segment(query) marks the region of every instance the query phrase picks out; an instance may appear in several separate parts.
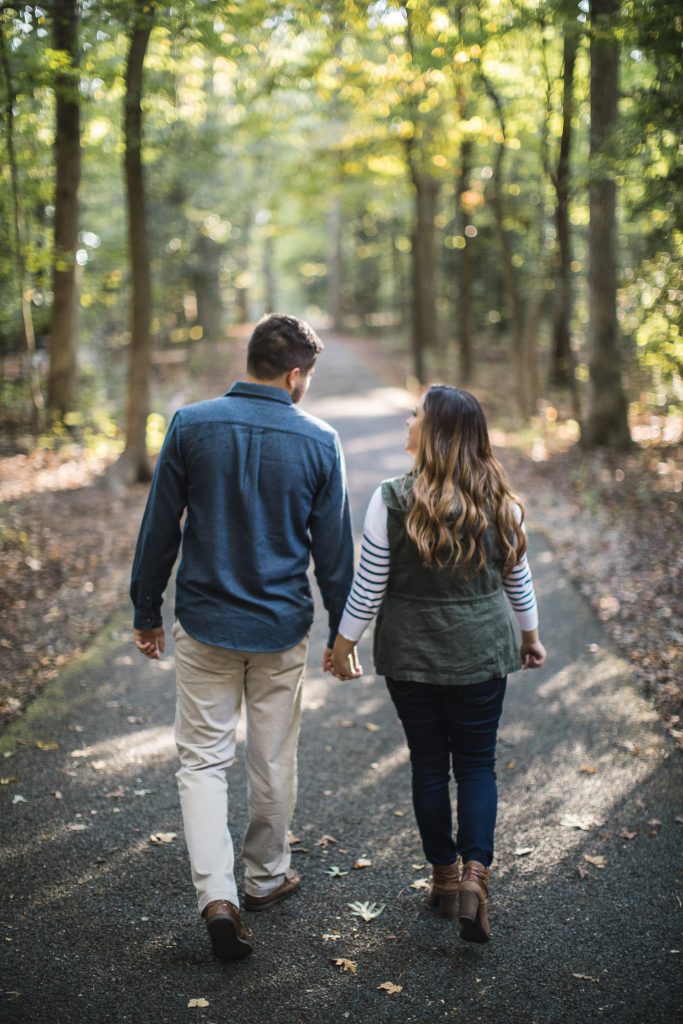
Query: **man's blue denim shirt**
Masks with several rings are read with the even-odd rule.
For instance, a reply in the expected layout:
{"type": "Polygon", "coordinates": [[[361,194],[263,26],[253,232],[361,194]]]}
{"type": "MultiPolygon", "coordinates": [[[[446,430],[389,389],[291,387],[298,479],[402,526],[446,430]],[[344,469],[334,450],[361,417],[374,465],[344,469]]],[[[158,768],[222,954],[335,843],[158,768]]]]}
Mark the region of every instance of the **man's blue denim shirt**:
{"type": "Polygon", "coordinates": [[[255,652],[280,651],[294,646],[307,634],[313,619],[313,604],[307,572],[312,553],[317,581],[329,616],[330,644],[335,636],[353,576],[353,544],[342,450],[336,433],[328,424],[298,409],[288,392],[275,386],[238,382],[221,398],[186,406],[174,415],[159,456],[135,552],[130,591],[135,610],[134,624],[139,630],[160,626],[163,595],[183,539],[176,588],[176,616],[190,636],[210,645],[255,652]]]}

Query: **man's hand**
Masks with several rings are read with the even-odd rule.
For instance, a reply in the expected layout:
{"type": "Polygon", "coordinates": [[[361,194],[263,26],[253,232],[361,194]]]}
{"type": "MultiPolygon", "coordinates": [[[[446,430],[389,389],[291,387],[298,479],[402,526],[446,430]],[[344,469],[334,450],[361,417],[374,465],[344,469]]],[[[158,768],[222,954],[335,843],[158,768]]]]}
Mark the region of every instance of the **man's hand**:
{"type": "Polygon", "coordinates": [[[533,669],[540,668],[544,663],[546,659],[546,651],[539,637],[538,630],[530,630],[528,631],[522,631],[522,642],[520,646],[520,656],[523,669],[533,669]]]}
{"type": "Polygon", "coordinates": [[[165,649],[165,634],[163,626],[145,630],[134,629],[134,641],[137,648],[147,657],[154,660],[159,660],[161,655],[165,649]]]}
{"type": "Polygon", "coordinates": [[[359,661],[356,644],[339,634],[336,638],[332,652],[332,664],[330,671],[339,679],[346,680],[361,676],[363,671],[359,661]]]}

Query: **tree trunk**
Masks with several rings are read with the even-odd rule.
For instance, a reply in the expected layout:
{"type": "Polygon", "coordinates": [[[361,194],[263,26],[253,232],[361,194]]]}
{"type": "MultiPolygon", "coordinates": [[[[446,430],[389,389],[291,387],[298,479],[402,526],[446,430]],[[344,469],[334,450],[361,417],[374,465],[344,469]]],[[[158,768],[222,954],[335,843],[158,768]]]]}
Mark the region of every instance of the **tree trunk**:
{"type": "Polygon", "coordinates": [[[35,347],[35,336],[31,306],[31,290],[28,284],[24,256],[25,234],[23,214],[20,194],[19,175],[14,138],[14,110],[16,95],[13,88],[9,54],[2,19],[0,16],[0,59],[6,83],[6,97],[5,118],[7,147],[10,170],[13,217],[15,258],[15,266],[20,297],[25,346],[25,371],[29,386],[31,405],[31,427],[36,438],[43,426],[44,414],[44,404],[37,371],[34,363],[35,347]]]}
{"type": "Polygon", "coordinates": [[[276,293],[276,282],[274,248],[274,230],[271,225],[266,225],[262,243],[264,288],[264,308],[263,312],[269,314],[275,312],[277,308],[276,293]]]}
{"type": "Polygon", "coordinates": [[[408,162],[415,191],[414,220],[411,257],[412,268],[412,346],[415,377],[422,383],[426,382],[425,350],[437,351],[439,338],[437,308],[435,238],[435,221],[439,184],[437,180],[417,168],[412,139],[407,142],[408,162]]]}
{"type": "Polygon", "coordinates": [[[342,289],[343,274],[341,202],[339,195],[335,195],[329,217],[329,234],[331,245],[329,260],[328,295],[328,310],[331,321],[332,328],[336,330],[343,330],[343,312],[342,289]]]}
{"type": "Polygon", "coordinates": [[[570,330],[572,309],[571,258],[571,232],[569,215],[570,183],[570,159],[572,139],[572,119],[574,115],[574,74],[578,42],[578,32],[575,26],[566,25],[564,32],[564,59],[563,78],[562,131],[557,165],[553,179],[556,195],[555,217],[557,236],[557,258],[555,278],[555,297],[549,373],[550,386],[569,387],[576,394],[576,382],[570,330]]]}
{"type": "Polygon", "coordinates": [[[460,172],[456,185],[456,210],[455,223],[456,233],[465,239],[465,246],[458,253],[457,286],[456,331],[459,359],[460,381],[462,385],[466,385],[471,381],[474,369],[474,363],[472,341],[472,282],[473,278],[472,241],[464,234],[468,218],[462,202],[463,193],[467,190],[471,169],[473,142],[466,138],[461,145],[461,165],[460,172]]]}
{"type": "Polygon", "coordinates": [[[197,304],[197,320],[203,331],[203,338],[213,341],[219,340],[221,336],[223,311],[220,288],[220,261],[222,246],[200,231],[196,236],[195,247],[196,266],[193,274],[197,304]]]}
{"type": "Polygon", "coordinates": [[[79,81],[78,77],[79,55],[78,31],[79,27],[79,0],[58,0],[54,7],[54,48],[68,57],[68,67],[58,69],[55,74],[56,116],[55,143],[55,212],[53,274],[53,300],[51,320],[48,390],[48,407],[53,414],[63,417],[74,408],[76,389],[76,341],[77,319],[76,258],[79,224],[79,190],[81,170],[79,81]]]}
{"type": "Polygon", "coordinates": [[[590,179],[589,192],[590,220],[588,237],[589,259],[589,377],[587,417],[582,430],[582,443],[587,446],[629,447],[631,443],[627,414],[627,402],[622,382],[620,342],[616,312],[616,187],[606,148],[617,121],[619,46],[615,32],[620,7],[619,0],[591,0],[590,139],[590,179]]]}
{"type": "Polygon", "coordinates": [[[143,65],[152,27],[155,7],[146,0],[136,0],[136,13],[129,46],[125,79],[124,124],[125,154],[124,158],[132,285],[132,307],[125,450],[119,462],[119,473],[126,483],[143,482],[150,479],[151,473],[146,447],[146,427],[150,404],[151,354],[150,318],[151,314],[151,288],[142,148],[142,113],[143,65]]]}

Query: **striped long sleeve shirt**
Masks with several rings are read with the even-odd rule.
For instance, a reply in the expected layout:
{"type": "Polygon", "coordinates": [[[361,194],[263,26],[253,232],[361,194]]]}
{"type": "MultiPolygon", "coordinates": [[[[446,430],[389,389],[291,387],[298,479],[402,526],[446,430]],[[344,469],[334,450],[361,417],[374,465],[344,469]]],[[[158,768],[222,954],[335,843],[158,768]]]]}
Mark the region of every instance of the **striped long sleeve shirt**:
{"type": "MultiPolygon", "coordinates": [[[[390,552],[388,536],[387,511],[381,496],[381,486],[371,496],[364,523],[360,560],[340,623],[339,632],[348,640],[357,642],[379,610],[387,588],[390,565],[390,552]]],[[[523,630],[535,629],[538,625],[538,613],[532,577],[525,554],[507,576],[503,578],[503,586],[519,626],[523,630]]]]}

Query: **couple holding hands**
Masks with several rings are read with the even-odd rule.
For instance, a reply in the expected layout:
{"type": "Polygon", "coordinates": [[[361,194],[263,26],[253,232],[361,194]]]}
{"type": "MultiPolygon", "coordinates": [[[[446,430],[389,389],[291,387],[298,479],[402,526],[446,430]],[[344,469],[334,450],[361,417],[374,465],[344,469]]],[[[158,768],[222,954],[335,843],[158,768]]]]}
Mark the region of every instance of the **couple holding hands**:
{"type": "Polygon", "coordinates": [[[225,961],[250,954],[253,942],[241,919],[228,817],[227,767],[234,761],[240,708],[245,702],[248,823],[242,846],[245,911],[264,911],[300,888],[300,878],[291,867],[287,835],[295,804],[302,687],[313,608],[307,572],[311,555],[330,626],[322,667],[343,681],[361,675],[356,645],[373,619],[375,672],[383,676],[405,732],[411,756],[413,804],[424,851],[434,873],[427,901],[447,917],[459,919],[461,938],[479,943],[489,940],[488,893],[497,804],[494,750],[508,674],[520,668],[539,668],[545,660],[526,548],[523,511],[491,449],[481,404],[467,391],[441,385],[429,387],[408,420],[407,451],[416,459],[411,473],[382,483],[373,494],[365,516],[360,562],[354,575],[353,545],[342,451],[335,430],[298,407],[311,381],[322,343],[306,323],[277,313],[260,320],[249,339],[246,376],[221,398],[182,407],[173,417],[158,460],[136,548],[131,584],[136,647],[150,659],[165,649],[160,605],[183,540],[177,576],[174,635],[177,688],[175,735],[180,762],[177,779],[194,886],[215,955],[225,961]],[[451,770],[457,786],[457,828],[454,836],[449,785],[451,770]],[[510,606],[521,630],[521,646],[512,629],[510,606]]]}

